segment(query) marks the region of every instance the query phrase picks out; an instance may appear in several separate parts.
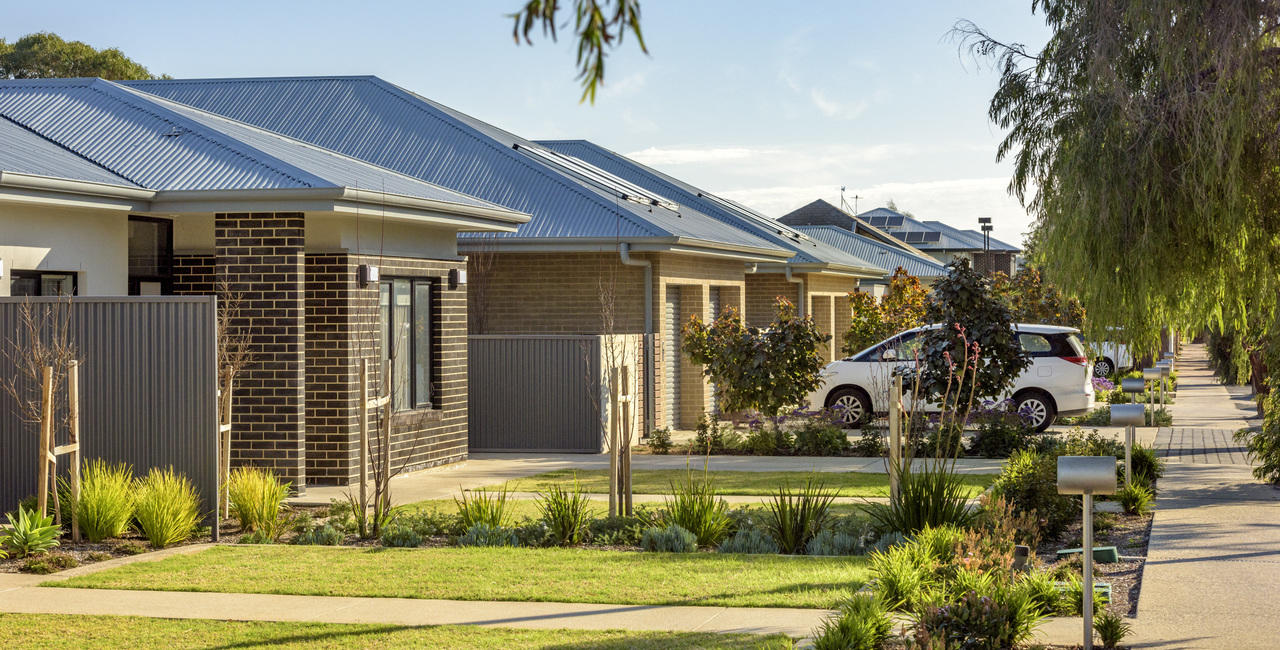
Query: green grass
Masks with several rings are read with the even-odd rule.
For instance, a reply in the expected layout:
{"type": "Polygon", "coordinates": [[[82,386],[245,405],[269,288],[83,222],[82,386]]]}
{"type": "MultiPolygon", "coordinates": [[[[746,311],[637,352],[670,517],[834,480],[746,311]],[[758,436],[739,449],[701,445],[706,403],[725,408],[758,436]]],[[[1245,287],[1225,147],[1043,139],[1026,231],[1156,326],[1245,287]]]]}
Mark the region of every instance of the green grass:
{"type": "MultiPolygon", "coordinates": [[[[717,492],[723,495],[769,496],[781,486],[788,483],[794,488],[802,486],[810,472],[797,472],[711,471],[709,475],[717,492]]],[[[509,490],[517,492],[537,492],[556,484],[566,489],[572,489],[575,477],[585,492],[608,493],[607,470],[557,470],[510,481],[506,485],[509,490]]],[[[816,475],[828,488],[838,490],[839,496],[852,497],[888,497],[889,490],[887,474],[851,472],[823,472],[816,475]]],[[[672,482],[686,481],[689,474],[689,470],[633,470],[633,491],[637,494],[670,494],[672,482]]],[[[995,474],[966,474],[963,478],[967,496],[976,497],[994,480],[995,474]]],[[[694,476],[700,479],[704,473],[700,470],[693,470],[694,476]]]]}
{"type": "Polygon", "coordinates": [[[304,595],[674,605],[835,608],[851,595],[849,584],[869,578],[864,558],[791,557],[705,553],[671,554],[575,549],[445,548],[344,548],[297,546],[220,546],[197,553],[138,563],[45,585],[51,586],[176,591],[231,592],[304,595]]]}
{"type": "Polygon", "coordinates": [[[725,649],[792,648],[792,641],[781,635],[763,636],[732,634],[572,630],[532,630],[467,626],[416,627],[392,625],[254,622],[107,616],[0,614],[0,644],[15,648],[83,648],[87,647],[218,648],[275,647],[298,648],[395,648],[414,647],[492,649],[520,648],[603,649],[721,648],[725,649]]]}

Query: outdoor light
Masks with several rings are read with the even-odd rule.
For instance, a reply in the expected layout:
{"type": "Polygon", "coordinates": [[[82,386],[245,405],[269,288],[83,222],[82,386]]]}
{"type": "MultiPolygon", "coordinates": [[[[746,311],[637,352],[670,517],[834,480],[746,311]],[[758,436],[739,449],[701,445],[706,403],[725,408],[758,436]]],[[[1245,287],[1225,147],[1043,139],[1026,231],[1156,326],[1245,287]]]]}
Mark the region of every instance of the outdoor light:
{"type": "Polygon", "coordinates": [[[450,269],[448,275],[449,290],[457,289],[459,285],[467,283],[467,271],[464,269],[450,269]]]}
{"type": "Polygon", "coordinates": [[[1060,456],[1058,460],[1058,491],[1062,494],[1083,494],[1083,590],[1083,601],[1082,612],[1084,628],[1084,650],[1093,650],[1093,593],[1094,589],[1093,572],[1093,494],[1113,494],[1116,490],[1115,456],[1060,456]]]}
{"type": "Polygon", "coordinates": [[[379,281],[379,267],[365,264],[358,265],[358,280],[361,287],[367,287],[370,283],[375,283],[379,281]]]}
{"type": "Polygon", "coordinates": [[[1136,433],[1135,426],[1146,426],[1144,406],[1137,404],[1111,404],[1110,409],[1110,421],[1113,426],[1125,426],[1124,450],[1125,456],[1125,486],[1130,485],[1132,480],[1132,450],[1135,440],[1136,433]]]}

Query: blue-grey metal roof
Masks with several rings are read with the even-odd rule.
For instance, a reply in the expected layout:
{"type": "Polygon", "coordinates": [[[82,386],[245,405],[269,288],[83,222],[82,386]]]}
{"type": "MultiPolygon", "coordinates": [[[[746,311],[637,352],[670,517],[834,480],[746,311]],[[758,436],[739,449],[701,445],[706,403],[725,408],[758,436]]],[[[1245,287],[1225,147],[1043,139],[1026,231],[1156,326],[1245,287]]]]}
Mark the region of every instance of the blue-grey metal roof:
{"type": "Polygon", "coordinates": [[[11,121],[0,117],[0,171],[13,172],[41,176],[133,187],[137,185],[11,121]]]}
{"type": "Polygon", "coordinates": [[[53,143],[141,187],[159,191],[312,188],[355,188],[477,207],[497,208],[491,203],[360,161],[99,79],[62,79],[54,80],[0,80],[0,115],[53,143]]]}
{"type": "MultiPolygon", "coordinates": [[[[984,246],[982,233],[974,230],[962,230],[935,220],[920,222],[927,228],[943,233],[944,238],[949,236],[961,248],[971,248],[977,250],[982,250],[984,246]]],[[[1017,252],[1021,249],[990,236],[989,245],[991,251],[1000,251],[1017,252]]]]}
{"type": "Polygon", "coordinates": [[[728,226],[743,230],[796,253],[789,262],[801,264],[828,264],[851,269],[881,270],[887,273],[891,271],[868,259],[809,238],[800,231],[736,202],[721,198],[635,161],[587,140],[558,140],[537,142],[554,151],[577,158],[648,190],[694,208],[728,226]]]}
{"type": "Polygon", "coordinates": [[[680,239],[748,249],[785,259],[789,252],[740,229],[730,228],[688,206],[645,205],[624,197],[626,193],[539,158],[527,150],[539,148],[531,142],[372,76],[131,81],[128,86],[296,139],[532,215],[532,219],[512,233],[497,235],[525,239],[680,239]]]}
{"type": "Polygon", "coordinates": [[[850,253],[864,259],[875,260],[877,266],[888,269],[904,268],[910,274],[920,278],[936,278],[946,275],[946,268],[933,258],[917,256],[896,247],[879,242],[836,226],[801,226],[796,227],[812,238],[850,253]]]}

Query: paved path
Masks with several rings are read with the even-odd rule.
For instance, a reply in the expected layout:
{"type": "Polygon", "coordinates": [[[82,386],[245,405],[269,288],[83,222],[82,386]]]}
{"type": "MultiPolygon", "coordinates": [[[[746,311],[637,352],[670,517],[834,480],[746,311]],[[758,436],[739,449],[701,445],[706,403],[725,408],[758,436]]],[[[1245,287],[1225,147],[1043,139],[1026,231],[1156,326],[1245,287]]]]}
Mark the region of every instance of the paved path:
{"type": "MultiPolygon", "coordinates": [[[[465,462],[404,475],[392,479],[392,499],[396,505],[434,499],[447,499],[458,495],[460,489],[469,489],[500,484],[509,480],[560,469],[608,469],[608,456],[603,454],[507,454],[477,453],[465,462]]],[[[764,471],[885,473],[885,464],[882,458],[833,457],[690,456],[674,454],[670,455],[633,455],[633,470],[687,468],[702,471],[704,459],[711,471],[764,471]]],[[[304,494],[289,501],[298,505],[326,505],[333,499],[344,500],[349,488],[336,486],[312,486],[304,494]]],[[[961,459],[956,462],[961,473],[998,473],[1002,464],[999,459],[961,459]]]]}
{"type": "Polygon", "coordinates": [[[1212,378],[1202,346],[1187,346],[1179,363],[1178,403],[1173,408],[1175,428],[1161,430],[1156,444],[1169,463],[1159,489],[1135,625],[1135,647],[1188,648],[1280,648],[1280,613],[1275,605],[1280,594],[1280,490],[1253,480],[1245,453],[1231,438],[1235,430],[1255,423],[1252,402],[1240,390],[1230,391],[1212,378]]]}

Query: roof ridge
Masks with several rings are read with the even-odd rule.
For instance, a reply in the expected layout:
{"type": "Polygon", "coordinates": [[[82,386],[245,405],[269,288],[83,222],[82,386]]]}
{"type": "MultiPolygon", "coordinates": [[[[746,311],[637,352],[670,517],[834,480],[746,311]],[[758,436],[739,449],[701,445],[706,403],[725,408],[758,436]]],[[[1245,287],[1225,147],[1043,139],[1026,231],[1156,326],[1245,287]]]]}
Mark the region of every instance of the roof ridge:
{"type": "Polygon", "coordinates": [[[97,78],[93,83],[86,85],[89,89],[111,99],[176,127],[184,128],[198,138],[258,166],[308,187],[316,187],[315,181],[303,180],[307,177],[327,182],[327,180],[275,157],[235,138],[227,137],[238,146],[233,147],[220,139],[212,138],[201,131],[214,130],[166,106],[157,104],[162,98],[145,95],[114,82],[97,78]],[[116,94],[123,93],[130,97],[146,102],[164,111],[168,116],[129,101],[116,94]],[[253,152],[291,170],[287,171],[248,154],[245,150],[253,152]],[[112,91],[103,90],[104,86],[112,91]]]}
{"type": "MultiPolygon", "coordinates": [[[[149,100],[172,105],[196,112],[213,120],[225,122],[293,144],[384,173],[390,174],[413,182],[433,187],[455,195],[466,197],[472,200],[482,202],[496,208],[507,210],[511,209],[490,201],[455,190],[379,165],[267,129],[222,115],[201,109],[166,98],[146,93],[149,100]]],[[[339,185],[339,181],[323,178],[335,185],[339,185]]],[[[124,89],[133,93],[140,92],[129,88],[124,89]]],[[[358,188],[352,188],[369,190],[374,188],[358,188]]],[[[261,152],[274,159],[276,157],[261,152]]],[[[238,138],[228,136],[239,142],[238,138]]]]}
{"type": "Polygon", "coordinates": [[[57,141],[52,139],[22,123],[15,120],[6,115],[0,114],[0,119],[5,121],[58,148],[94,166],[139,188],[148,189],[141,183],[120,172],[113,169],[57,141]]]}

